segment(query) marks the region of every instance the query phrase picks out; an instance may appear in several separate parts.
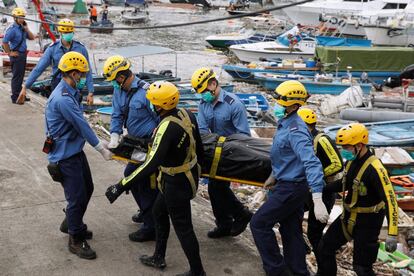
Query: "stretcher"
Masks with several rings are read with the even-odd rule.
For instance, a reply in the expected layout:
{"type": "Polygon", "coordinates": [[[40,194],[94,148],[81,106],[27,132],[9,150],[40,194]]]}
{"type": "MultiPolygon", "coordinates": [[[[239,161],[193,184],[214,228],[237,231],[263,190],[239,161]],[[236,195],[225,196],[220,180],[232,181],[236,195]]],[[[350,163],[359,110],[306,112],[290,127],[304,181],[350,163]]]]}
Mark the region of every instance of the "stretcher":
{"type": "MultiPolygon", "coordinates": [[[[215,175],[213,177],[206,173],[202,173],[201,176],[203,177],[220,180],[224,181],[235,182],[240,184],[251,185],[249,186],[263,187],[264,183],[248,180],[241,179],[235,178],[226,177],[215,175]]],[[[130,159],[121,156],[115,155],[112,158],[115,160],[137,164],[142,164],[142,162],[140,162],[130,159]]]]}

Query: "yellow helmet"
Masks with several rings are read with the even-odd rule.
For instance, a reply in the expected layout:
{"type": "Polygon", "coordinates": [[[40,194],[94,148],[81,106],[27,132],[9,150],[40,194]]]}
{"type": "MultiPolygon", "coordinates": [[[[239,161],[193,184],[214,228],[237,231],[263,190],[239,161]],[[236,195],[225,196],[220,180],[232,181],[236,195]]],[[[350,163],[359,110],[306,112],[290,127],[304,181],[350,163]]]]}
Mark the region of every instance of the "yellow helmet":
{"type": "Polygon", "coordinates": [[[216,77],[216,74],[212,69],[203,67],[199,69],[194,72],[191,79],[191,83],[192,87],[196,90],[197,93],[202,93],[207,88],[209,80],[216,77]]]}
{"type": "Polygon", "coordinates": [[[298,113],[299,117],[307,124],[315,124],[317,121],[317,116],[315,112],[311,109],[307,108],[300,108],[297,113],[298,113]]]}
{"type": "Polygon", "coordinates": [[[146,97],[154,106],[158,106],[165,110],[170,110],[176,107],[179,101],[180,96],[179,91],[175,85],[169,82],[165,81],[156,81],[150,85],[147,91],[146,97]]]}
{"type": "Polygon", "coordinates": [[[275,90],[277,103],[282,106],[290,106],[294,104],[304,105],[309,97],[309,96],[303,84],[298,81],[294,80],[287,80],[289,81],[285,81],[278,86],[275,90]]]}
{"type": "Polygon", "coordinates": [[[23,8],[17,7],[12,10],[12,14],[13,16],[24,17],[26,16],[26,12],[23,8]]]}
{"type": "Polygon", "coordinates": [[[357,123],[352,123],[343,127],[339,130],[338,131],[336,135],[336,144],[339,145],[355,145],[359,143],[368,144],[369,138],[369,134],[367,129],[363,124],[357,123]]]}
{"type": "Polygon", "coordinates": [[[74,22],[66,17],[58,22],[58,24],[57,28],[58,32],[63,33],[69,33],[74,32],[74,22]]]}
{"type": "Polygon", "coordinates": [[[58,67],[60,71],[65,72],[67,72],[73,70],[77,70],[81,72],[88,72],[89,70],[89,66],[86,58],[81,54],[77,52],[71,51],[72,52],[68,52],[61,57],[58,67]]]}
{"type": "Polygon", "coordinates": [[[115,79],[118,72],[122,71],[127,70],[129,69],[131,65],[129,60],[119,55],[115,55],[110,57],[105,61],[103,68],[103,75],[106,79],[106,81],[111,81],[115,79]]]}

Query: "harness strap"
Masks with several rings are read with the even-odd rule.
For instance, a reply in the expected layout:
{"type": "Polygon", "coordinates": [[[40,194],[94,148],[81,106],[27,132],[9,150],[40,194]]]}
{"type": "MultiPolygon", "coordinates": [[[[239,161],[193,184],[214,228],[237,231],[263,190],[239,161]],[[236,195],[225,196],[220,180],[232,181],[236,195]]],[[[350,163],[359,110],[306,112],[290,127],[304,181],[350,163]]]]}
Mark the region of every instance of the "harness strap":
{"type": "MultiPolygon", "coordinates": [[[[166,121],[170,121],[174,122],[184,129],[190,140],[190,143],[185,160],[181,166],[173,167],[167,167],[159,166],[160,172],[158,176],[158,183],[160,191],[162,191],[161,184],[161,178],[163,173],[173,176],[179,173],[184,173],[189,181],[193,192],[193,199],[196,195],[197,189],[197,184],[190,170],[197,164],[196,147],[196,143],[192,133],[193,125],[187,112],[180,108],[178,112],[179,119],[173,116],[169,116],[163,119],[160,124],[166,121]]],[[[200,175],[202,167],[198,166],[198,175],[200,175]]]]}
{"type": "Polygon", "coordinates": [[[214,156],[210,170],[209,175],[210,177],[214,178],[216,175],[219,162],[221,158],[222,148],[226,139],[226,137],[222,136],[220,136],[216,145],[214,156]]]}
{"type": "MultiPolygon", "coordinates": [[[[355,207],[358,200],[359,191],[361,186],[361,179],[366,170],[374,161],[378,159],[374,154],[365,161],[359,170],[356,177],[353,181],[352,189],[351,204],[346,204],[343,198],[343,211],[341,216],[343,233],[345,237],[348,241],[352,241],[352,235],[358,213],[376,213],[380,211],[386,204],[382,201],[378,204],[374,206],[368,207],[355,207]],[[345,210],[350,211],[350,216],[346,224],[345,222],[345,210]]],[[[345,195],[346,181],[346,176],[353,161],[349,161],[346,166],[345,175],[343,179],[343,195],[345,195]]]]}

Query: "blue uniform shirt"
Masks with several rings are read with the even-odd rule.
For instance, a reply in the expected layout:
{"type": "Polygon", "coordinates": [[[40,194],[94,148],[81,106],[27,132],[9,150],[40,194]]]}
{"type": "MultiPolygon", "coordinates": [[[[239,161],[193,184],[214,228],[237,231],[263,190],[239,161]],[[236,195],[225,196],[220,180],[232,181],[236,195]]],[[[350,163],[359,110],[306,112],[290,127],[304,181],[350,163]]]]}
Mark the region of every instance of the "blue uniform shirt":
{"type": "Polygon", "coordinates": [[[45,111],[46,127],[46,135],[52,136],[55,141],[53,150],[48,155],[49,162],[56,162],[70,157],[82,151],[86,140],[93,147],[98,146],[99,140],[96,135],[87,122],[83,115],[83,111],[79,103],[80,97],[80,92],[69,85],[63,80],[61,81],[52,93],[47,102],[45,111]]]}
{"type": "Polygon", "coordinates": [[[306,125],[296,112],[280,120],[274,137],[271,152],[272,172],[277,181],[296,182],[307,181],[313,193],[318,193],[323,191],[324,181],[323,169],[319,160],[315,155],[313,147],[313,139],[306,125]]]}
{"type": "Polygon", "coordinates": [[[17,51],[21,53],[25,53],[27,49],[27,47],[26,40],[28,36],[26,32],[24,31],[23,27],[16,23],[15,23],[8,27],[3,38],[2,42],[4,43],[8,43],[10,47],[11,51],[17,51]],[[19,45],[20,44],[19,49],[14,49],[19,45]],[[21,45],[20,43],[21,41],[22,41],[21,45]]]}
{"type": "Polygon", "coordinates": [[[136,77],[135,78],[132,83],[131,88],[140,88],[131,96],[131,94],[119,89],[114,89],[112,102],[113,112],[111,118],[110,132],[121,134],[123,131],[123,127],[125,119],[125,114],[128,108],[127,107],[129,97],[130,97],[129,104],[129,109],[126,127],[130,135],[141,138],[149,138],[158,124],[158,119],[156,114],[151,110],[149,101],[146,97],[146,90],[141,86],[147,86],[147,82],[143,85],[143,81],[136,77]]]}
{"type": "Polygon", "coordinates": [[[32,71],[29,76],[25,83],[26,88],[30,88],[37,79],[45,70],[48,66],[52,65],[52,75],[61,78],[61,76],[58,72],[58,65],[61,58],[64,54],[70,51],[74,51],[80,53],[85,56],[88,61],[90,70],[86,76],[86,85],[89,93],[94,91],[93,84],[93,80],[91,70],[91,66],[89,61],[88,52],[85,46],[81,43],[73,40],[70,48],[68,49],[64,47],[60,39],[49,46],[36,66],[32,71]]]}
{"type": "Polygon", "coordinates": [[[200,132],[202,134],[211,132],[226,137],[233,134],[239,133],[251,136],[248,122],[246,108],[236,95],[221,89],[217,102],[215,104],[206,102],[201,100],[197,117],[200,132]]]}

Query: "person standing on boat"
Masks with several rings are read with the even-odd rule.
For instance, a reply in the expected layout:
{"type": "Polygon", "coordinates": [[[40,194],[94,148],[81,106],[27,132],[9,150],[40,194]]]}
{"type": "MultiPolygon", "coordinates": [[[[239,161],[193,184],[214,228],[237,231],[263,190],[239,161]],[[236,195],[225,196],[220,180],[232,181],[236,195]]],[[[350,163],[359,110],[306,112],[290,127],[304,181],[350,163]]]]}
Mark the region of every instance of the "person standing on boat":
{"type": "MultiPolygon", "coordinates": [[[[228,92],[221,88],[213,70],[208,68],[200,68],[194,72],[191,79],[191,83],[196,92],[201,94],[202,99],[199,105],[198,115],[197,119],[201,134],[211,133],[215,133],[221,136],[219,143],[223,143],[225,138],[230,135],[238,133],[250,136],[250,129],[248,124],[247,113],[245,107],[235,94],[228,92]]],[[[236,236],[242,233],[246,228],[253,214],[239,201],[230,188],[230,182],[209,178],[208,191],[217,226],[212,230],[208,232],[208,238],[219,238],[227,236],[236,236]]]]}
{"type": "Polygon", "coordinates": [[[80,91],[86,83],[86,75],[89,70],[88,60],[81,54],[73,51],[64,54],[58,64],[58,68],[61,72],[62,79],[50,96],[46,104],[45,113],[46,139],[43,151],[48,154],[49,165],[48,169],[54,180],[62,183],[67,204],[65,220],[61,223],[67,227],[63,230],[61,225],[61,231],[69,234],[68,250],[83,259],[96,259],[96,252],[92,250],[86,240],[92,239],[93,233],[87,229],[87,225],[82,221],[94,189],[92,177],[87,158],[83,150],[86,141],[100,153],[106,161],[112,159],[112,154],[97,137],[84,117],[82,108],[80,91]]]}
{"type": "Polygon", "coordinates": [[[150,85],[146,97],[150,101],[155,112],[160,115],[161,121],[157,127],[151,149],[145,162],[130,175],[108,188],[105,194],[112,204],[125,190],[135,185],[141,185],[150,175],[159,171],[158,180],[159,192],[153,208],[154,217],[156,224],[156,241],[155,250],[152,256],[144,255],[140,257],[140,261],[147,266],[162,269],[166,267],[165,257],[170,229],[170,219],[190,266],[190,271],[176,276],[205,276],[199,250],[199,244],[193,228],[191,213],[191,201],[196,195],[201,168],[199,164],[203,162],[203,147],[196,118],[191,112],[177,107],[180,96],[178,89],[174,84],[164,81],[157,81],[150,85]]]}
{"type": "MultiPolygon", "coordinates": [[[[114,88],[112,103],[113,111],[111,117],[111,123],[110,128],[111,138],[108,147],[113,148],[118,147],[124,126],[127,130],[128,134],[136,138],[145,139],[149,141],[159,121],[156,113],[152,111],[150,102],[146,97],[146,91],[150,84],[136,77],[130,69],[131,65],[129,60],[119,55],[115,55],[108,58],[105,62],[103,68],[103,75],[107,81],[111,82],[114,88]]],[[[140,222],[143,222],[142,227],[128,236],[130,240],[136,242],[142,242],[155,240],[155,233],[154,222],[152,214],[152,208],[157,195],[155,175],[143,178],[140,182],[130,187],[133,196],[140,209],[140,222]]],[[[124,171],[124,176],[127,177],[140,166],[129,162],[124,171]]],[[[135,215],[132,220],[137,221],[139,219],[134,219],[135,215]]]]}
{"type": "MultiPolygon", "coordinates": [[[[308,108],[299,108],[298,113],[299,117],[306,123],[313,138],[313,146],[315,153],[322,165],[326,184],[330,185],[342,180],[343,163],[342,158],[337,148],[330,138],[325,134],[320,132],[316,129],[317,117],[316,113],[312,110],[308,108]]],[[[316,256],[319,243],[322,237],[326,223],[323,223],[317,220],[315,216],[311,192],[309,193],[307,206],[309,210],[308,220],[307,235],[313,250],[316,256]]],[[[330,213],[335,203],[336,193],[323,190],[322,199],[328,212],[330,213]]]]}
{"type": "Polygon", "coordinates": [[[251,219],[250,226],[254,240],[261,257],[266,275],[309,275],[307,268],[305,243],[303,237],[302,224],[304,212],[304,207],[310,188],[314,205],[314,212],[317,220],[325,224],[328,220],[329,215],[322,200],[322,191],[325,184],[322,166],[314,151],[311,134],[306,125],[298,115],[297,112],[300,106],[304,105],[309,96],[304,86],[298,81],[291,80],[282,83],[275,89],[275,96],[278,106],[274,111],[279,120],[271,151],[272,173],[264,185],[268,186],[270,182],[277,182],[267,200],[259,209],[251,219]],[[283,257],[280,251],[273,228],[278,222],[283,245],[283,257]]]}
{"type": "Polygon", "coordinates": [[[343,213],[330,226],[320,242],[317,255],[318,275],[325,276],[336,275],[337,270],[336,257],[336,251],[348,242],[353,241],[353,268],[358,276],[376,275],[373,270],[372,265],[376,260],[379,246],[378,239],[385,215],[388,221],[388,233],[385,246],[388,252],[394,252],[397,246],[398,226],[398,205],[391,181],[386,170],[380,160],[368,149],[369,133],[365,126],[359,123],[353,123],[341,128],[336,135],[336,144],[342,146],[341,156],[347,160],[345,167],[345,175],[342,182],[326,186],[324,191],[331,192],[343,192],[343,213]]]}
{"type": "MultiPolygon", "coordinates": [[[[57,28],[60,34],[60,39],[53,43],[47,48],[36,67],[32,71],[22,88],[21,93],[26,93],[26,90],[29,89],[42,73],[52,64],[51,90],[52,92],[60,82],[62,78],[61,72],[58,68],[59,61],[64,54],[70,51],[74,51],[79,53],[86,57],[90,68],[90,64],[87,49],[83,44],[73,39],[74,33],[74,22],[71,20],[66,18],[59,21],[57,28]]],[[[86,77],[86,86],[88,91],[87,102],[89,104],[93,104],[93,93],[94,91],[92,73],[88,70],[86,77]]]]}
{"type": "MultiPolygon", "coordinates": [[[[14,23],[7,28],[4,35],[2,42],[3,50],[9,56],[12,70],[11,91],[11,102],[15,104],[20,94],[25,73],[26,68],[27,52],[27,48],[26,39],[34,40],[35,36],[29,29],[27,24],[24,19],[26,15],[26,11],[22,8],[17,7],[13,9],[12,14],[14,19],[14,23]]],[[[30,99],[25,97],[25,101],[29,101],[30,99]]]]}
{"type": "Polygon", "coordinates": [[[90,5],[89,11],[90,15],[90,19],[91,23],[93,22],[97,22],[97,11],[96,7],[95,7],[92,5],[90,5]]]}
{"type": "Polygon", "coordinates": [[[105,5],[102,7],[102,11],[100,12],[102,15],[102,20],[103,22],[108,20],[108,16],[109,12],[108,9],[108,5],[105,5]]]}

